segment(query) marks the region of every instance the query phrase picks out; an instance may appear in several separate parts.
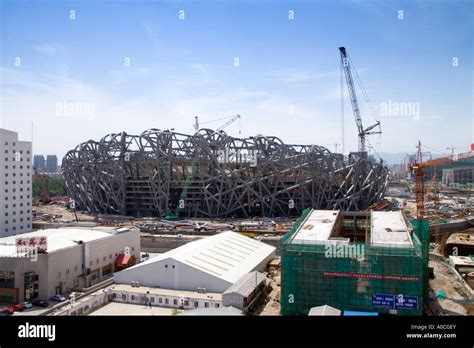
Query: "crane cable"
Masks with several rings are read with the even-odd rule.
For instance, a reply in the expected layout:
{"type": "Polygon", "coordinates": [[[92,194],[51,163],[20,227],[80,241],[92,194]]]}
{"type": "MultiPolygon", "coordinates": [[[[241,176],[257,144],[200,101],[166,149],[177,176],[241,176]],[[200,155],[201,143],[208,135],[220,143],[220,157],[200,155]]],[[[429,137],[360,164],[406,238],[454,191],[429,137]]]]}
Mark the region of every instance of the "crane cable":
{"type": "Polygon", "coordinates": [[[379,121],[377,118],[377,113],[373,104],[361,80],[357,71],[357,70],[350,57],[347,58],[349,58],[349,62],[353,69],[352,69],[354,73],[355,79],[358,85],[361,90],[365,100],[375,121],[379,121]]]}

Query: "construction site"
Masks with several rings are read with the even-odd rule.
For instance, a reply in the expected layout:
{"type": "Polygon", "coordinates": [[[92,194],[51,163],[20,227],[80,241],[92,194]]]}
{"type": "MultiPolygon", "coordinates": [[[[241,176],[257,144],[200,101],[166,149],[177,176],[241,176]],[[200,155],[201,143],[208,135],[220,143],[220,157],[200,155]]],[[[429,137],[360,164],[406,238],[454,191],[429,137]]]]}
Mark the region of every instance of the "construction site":
{"type": "Polygon", "coordinates": [[[88,140],[67,153],[62,162],[62,174],[69,197],[49,197],[47,202],[36,201],[34,227],[39,229],[72,226],[115,226],[141,230],[141,249],[147,260],[190,243],[228,231],[233,231],[276,247],[276,258],[268,264],[266,274],[271,288],[266,301],[252,313],[264,315],[307,315],[330,307],[334,312],[385,315],[474,315],[474,198],[471,194],[474,177],[474,147],[462,152],[432,157],[419,141],[415,155],[403,165],[389,169],[382,160],[369,153],[369,135],[381,133],[380,122],[364,128],[355,86],[360,80],[344,47],[339,47],[342,76],[345,80],[358,132],[358,150],[350,153],[332,152],[323,146],[286,144],[276,136],[231,137],[222,129],[241,118],[239,114],[224,118],[226,122],[215,129],[201,128],[196,115],[193,135],[170,130],[150,129],[136,136],[121,132],[107,135],[98,141],[88,140]]]}

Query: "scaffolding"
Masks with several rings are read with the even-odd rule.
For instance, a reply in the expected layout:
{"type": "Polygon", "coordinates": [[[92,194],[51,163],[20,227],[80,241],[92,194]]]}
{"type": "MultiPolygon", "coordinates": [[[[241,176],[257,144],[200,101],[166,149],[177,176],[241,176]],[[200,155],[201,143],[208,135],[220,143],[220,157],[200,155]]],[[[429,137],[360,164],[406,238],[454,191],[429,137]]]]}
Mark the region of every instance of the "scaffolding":
{"type": "MultiPolygon", "coordinates": [[[[428,276],[427,272],[428,254],[428,224],[424,221],[406,221],[413,230],[412,239],[413,245],[409,249],[398,245],[375,246],[364,242],[349,242],[350,247],[360,252],[357,257],[336,257],[328,254],[328,243],[305,244],[293,243],[293,237],[313,210],[307,208],[293,226],[291,231],[282,238],[281,245],[282,270],[281,281],[281,315],[307,315],[312,307],[327,305],[346,311],[357,311],[404,315],[422,315],[426,294],[428,276]]],[[[344,217],[344,226],[349,232],[368,230],[367,219],[362,218],[355,220],[344,217]]]]}

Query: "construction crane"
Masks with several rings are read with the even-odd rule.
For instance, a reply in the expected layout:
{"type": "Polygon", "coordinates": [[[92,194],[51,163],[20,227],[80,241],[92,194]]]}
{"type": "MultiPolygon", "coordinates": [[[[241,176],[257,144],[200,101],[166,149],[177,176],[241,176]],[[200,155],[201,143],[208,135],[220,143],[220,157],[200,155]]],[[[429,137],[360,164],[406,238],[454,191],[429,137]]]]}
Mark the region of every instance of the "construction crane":
{"type": "MultiPolygon", "coordinates": [[[[231,117],[228,121],[218,128],[216,129],[214,133],[220,132],[221,131],[229,125],[238,119],[239,119],[242,117],[238,114],[236,114],[232,116],[231,117]]],[[[239,125],[239,135],[241,131],[239,125]]]]}
{"type": "Polygon", "coordinates": [[[200,125],[199,121],[198,116],[195,116],[195,121],[193,125],[193,128],[197,131],[199,130],[200,126],[206,124],[215,122],[227,119],[229,119],[229,120],[215,130],[214,133],[217,133],[221,131],[229,125],[238,119],[239,119],[239,134],[241,134],[240,120],[241,116],[238,114],[237,114],[230,116],[221,118],[214,120],[203,122],[200,125]]]}
{"type": "Polygon", "coordinates": [[[380,131],[371,131],[375,128],[380,126],[380,121],[378,121],[374,124],[364,129],[361,116],[358,102],[354,87],[351,68],[351,64],[346,51],[345,47],[339,47],[341,58],[341,63],[343,68],[349,94],[358,132],[359,141],[358,142],[358,149],[359,153],[364,154],[366,153],[366,136],[372,134],[380,134],[380,131]]]}
{"type": "Polygon", "coordinates": [[[194,116],[195,118],[195,124],[192,126],[196,129],[194,130],[197,131],[199,130],[199,121],[198,116],[194,116]]]}
{"type": "Polygon", "coordinates": [[[456,149],[460,149],[464,147],[456,147],[452,146],[450,147],[446,147],[447,150],[451,150],[451,154],[454,154],[456,149]]]}
{"type": "MultiPolygon", "coordinates": [[[[425,168],[434,166],[444,164],[450,163],[462,160],[474,158],[474,151],[472,150],[467,152],[457,154],[453,154],[445,157],[429,160],[424,162],[420,162],[412,164],[412,168],[415,175],[415,191],[417,214],[417,219],[421,221],[424,217],[424,205],[425,197],[424,182],[425,168]]],[[[420,141],[418,145],[421,149],[421,145],[420,141]]]]}

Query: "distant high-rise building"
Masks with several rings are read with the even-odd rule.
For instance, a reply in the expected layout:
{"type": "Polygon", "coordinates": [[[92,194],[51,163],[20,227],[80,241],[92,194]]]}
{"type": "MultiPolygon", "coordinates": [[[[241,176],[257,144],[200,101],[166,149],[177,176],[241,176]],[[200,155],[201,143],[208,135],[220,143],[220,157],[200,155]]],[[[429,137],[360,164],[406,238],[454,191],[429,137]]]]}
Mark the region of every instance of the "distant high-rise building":
{"type": "Polygon", "coordinates": [[[45,169],[45,159],[43,155],[34,155],[33,164],[34,168],[39,171],[44,171],[45,169]]]}
{"type": "Polygon", "coordinates": [[[18,133],[4,129],[0,129],[0,183],[2,188],[0,191],[0,237],[2,237],[24,233],[32,230],[32,163],[31,159],[32,143],[24,141],[18,141],[18,133]]]}
{"type": "Polygon", "coordinates": [[[51,173],[56,173],[57,171],[58,164],[58,160],[56,155],[47,155],[46,162],[46,172],[51,173]]]}

